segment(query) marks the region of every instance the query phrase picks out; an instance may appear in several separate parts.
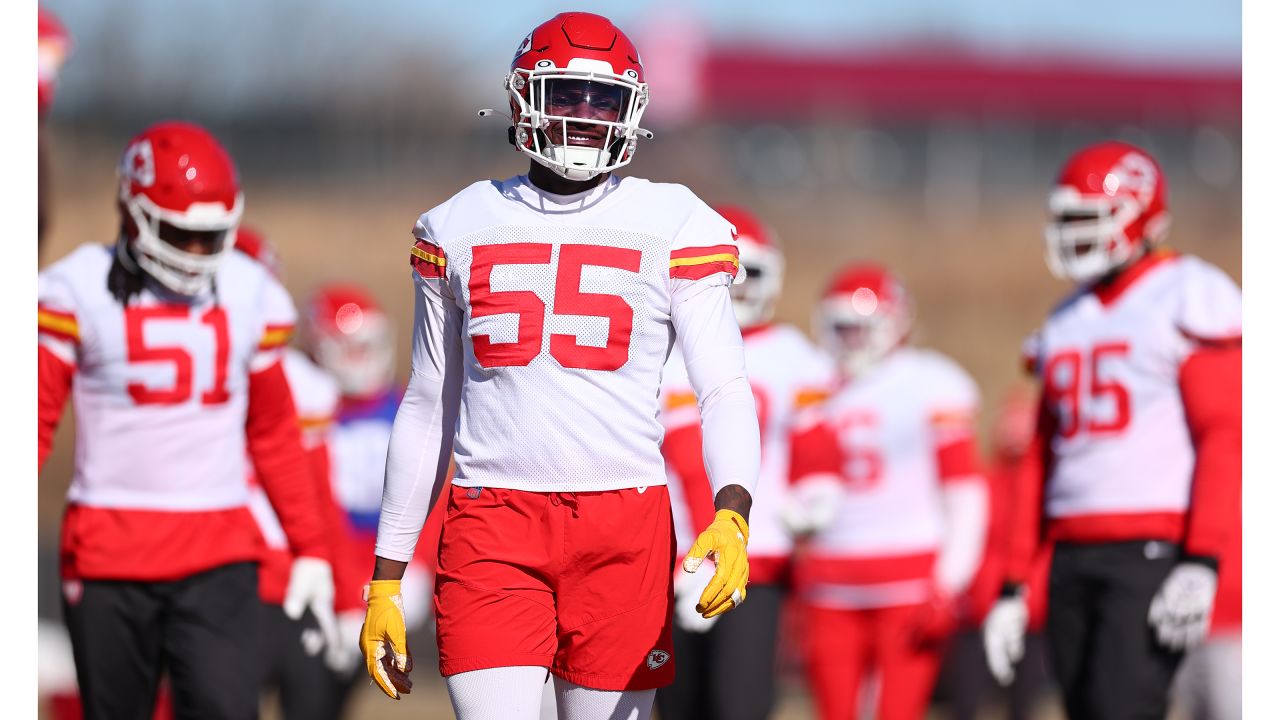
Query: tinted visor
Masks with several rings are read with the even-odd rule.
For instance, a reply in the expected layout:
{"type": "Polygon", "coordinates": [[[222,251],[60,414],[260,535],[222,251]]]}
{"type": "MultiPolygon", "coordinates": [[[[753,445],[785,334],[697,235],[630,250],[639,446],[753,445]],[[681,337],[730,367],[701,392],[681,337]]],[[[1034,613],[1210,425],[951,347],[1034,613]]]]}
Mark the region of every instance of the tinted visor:
{"type": "Polygon", "coordinates": [[[618,122],[624,108],[629,102],[631,91],[621,86],[608,83],[578,79],[560,79],[547,80],[544,85],[544,112],[549,115],[599,120],[611,122],[618,122]]]}
{"type": "Polygon", "coordinates": [[[227,235],[227,230],[187,230],[163,221],[159,223],[158,234],[161,240],[178,249],[196,255],[213,255],[221,251],[224,247],[227,235]]]}

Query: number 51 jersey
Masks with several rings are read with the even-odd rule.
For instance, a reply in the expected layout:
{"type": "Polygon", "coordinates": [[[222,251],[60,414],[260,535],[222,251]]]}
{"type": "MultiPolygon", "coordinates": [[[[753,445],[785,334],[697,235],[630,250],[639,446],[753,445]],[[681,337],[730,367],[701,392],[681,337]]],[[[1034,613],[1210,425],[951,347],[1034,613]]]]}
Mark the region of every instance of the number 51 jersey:
{"type": "MultiPolygon", "coordinates": [[[[587,192],[565,197],[546,193],[519,176],[507,180],[477,182],[418,219],[411,259],[421,291],[456,309],[462,326],[445,329],[460,336],[466,376],[454,444],[456,485],[511,488],[534,491],[597,491],[665,484],[666,479],[660,445],[664,429],[658,420],[661,373],[676,333],[678,304],[723,300],[726,322],[733,320],[726,288],[739,270],[733,227],[683,186],[614,176],[587,192]]],[[[681,330],[696,334],[705,328],[692,327],[681,330]]]]}
{"type": "MultiPolygon", "coordinates": [[[[108,291],[107,280],[114,249],[86,244],[39,274],[39,344],[75,372],[71,390],[76,419],[74,476],[67,496],[72,509],[64,526],[64,559],[74,566],[63,570],[82,577],[124,577],[141,580],[170,578],[231,561],[256,559],[260,550],[247,509],[246,424],[250,373],[274,365],[292,330],[296,315],[287,293],[260,265],[237,253],[229,253],[216,275],[213,292],[191,300],[169,295],[149,285],[125,306],[108,291]]],[[[41,408],[41,462],[58,416],[48,419],[41,408]]]]}

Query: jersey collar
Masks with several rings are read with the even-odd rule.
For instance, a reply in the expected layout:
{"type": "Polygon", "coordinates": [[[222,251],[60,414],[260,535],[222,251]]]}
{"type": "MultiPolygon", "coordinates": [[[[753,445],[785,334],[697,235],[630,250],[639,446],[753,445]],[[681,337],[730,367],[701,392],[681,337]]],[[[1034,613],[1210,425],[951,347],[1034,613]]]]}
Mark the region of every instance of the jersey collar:
{"type": "Polygon", "coordinates": [[[1100,282],[1094,285],[1091,291],[1104,307],[1109,307],[1115,304],[1128,289],[1155,268],[1179,256],[1175,251],[1165,248],[1160,248],[1148,252],[1136,262],[1120,271],[1114,278],[1106,282],[1100,282]]]}
{"type": "Polygon", "coordinates": [[[598,185],[582,192],[569,195],[560,195],[548,192],[534,185],[525,174],[514,177],[514,182],[509,184],[510,191],[516,195],[518,199],[527,205],[545,212],[561,213],[566,212],[576,212],[588,209],[603,199],[619,186],[621,179],[614,175],[598,185]]]}

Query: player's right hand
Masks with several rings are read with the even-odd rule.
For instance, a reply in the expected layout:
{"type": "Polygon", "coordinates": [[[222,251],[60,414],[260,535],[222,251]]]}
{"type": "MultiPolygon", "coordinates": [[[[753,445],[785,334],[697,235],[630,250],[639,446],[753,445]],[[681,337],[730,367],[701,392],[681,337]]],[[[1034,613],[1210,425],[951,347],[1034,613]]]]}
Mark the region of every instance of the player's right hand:
{"type": "Polygon", "coordinates": [[[389,697],[399,700],[401,694],[408,694],[413,686],[408,675],[413,665],[406,638],[407,633],[399,580],[373,580],[365,588],[367,607],[365,619],[360,635],[360,645],[370,677],[389,697]]]}
{"type": "Polygon", "coordinates": [[[1025,649],[1025,637],[1029,613],[1026,602],[1021,594],[1003,597],[998,600],[989,612],[983,624],[983,635],[986,658],[992,674],[1000,684],[1006,686],[1012,683],[1014,676],[1014,667],[1023,656],[1025,649]]]}
{"type": "Polygon", "coordinates": [[[716,512],[713,522],[698,537],[682,564],[684,572],[694,574],[708,556],[713,556],[716,569],[714,575],[701,594],[695,609],[705,618],[711,618],[735,608],[745,600],[749,570],[747,554],[748,526],[744,517],[733,510],[721,509],[716,512]]]}

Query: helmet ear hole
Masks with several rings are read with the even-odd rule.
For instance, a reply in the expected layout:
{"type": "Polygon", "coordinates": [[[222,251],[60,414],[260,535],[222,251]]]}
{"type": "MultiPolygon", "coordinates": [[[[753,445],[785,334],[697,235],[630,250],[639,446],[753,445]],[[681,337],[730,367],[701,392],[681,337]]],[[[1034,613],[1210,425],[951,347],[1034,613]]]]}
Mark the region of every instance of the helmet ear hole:
{"type": "Polygon", "coordinates": [[[514,125],[507,127],[508,141],[512,146],[517,146],[516,137],[516,129],[514,125]]]}

